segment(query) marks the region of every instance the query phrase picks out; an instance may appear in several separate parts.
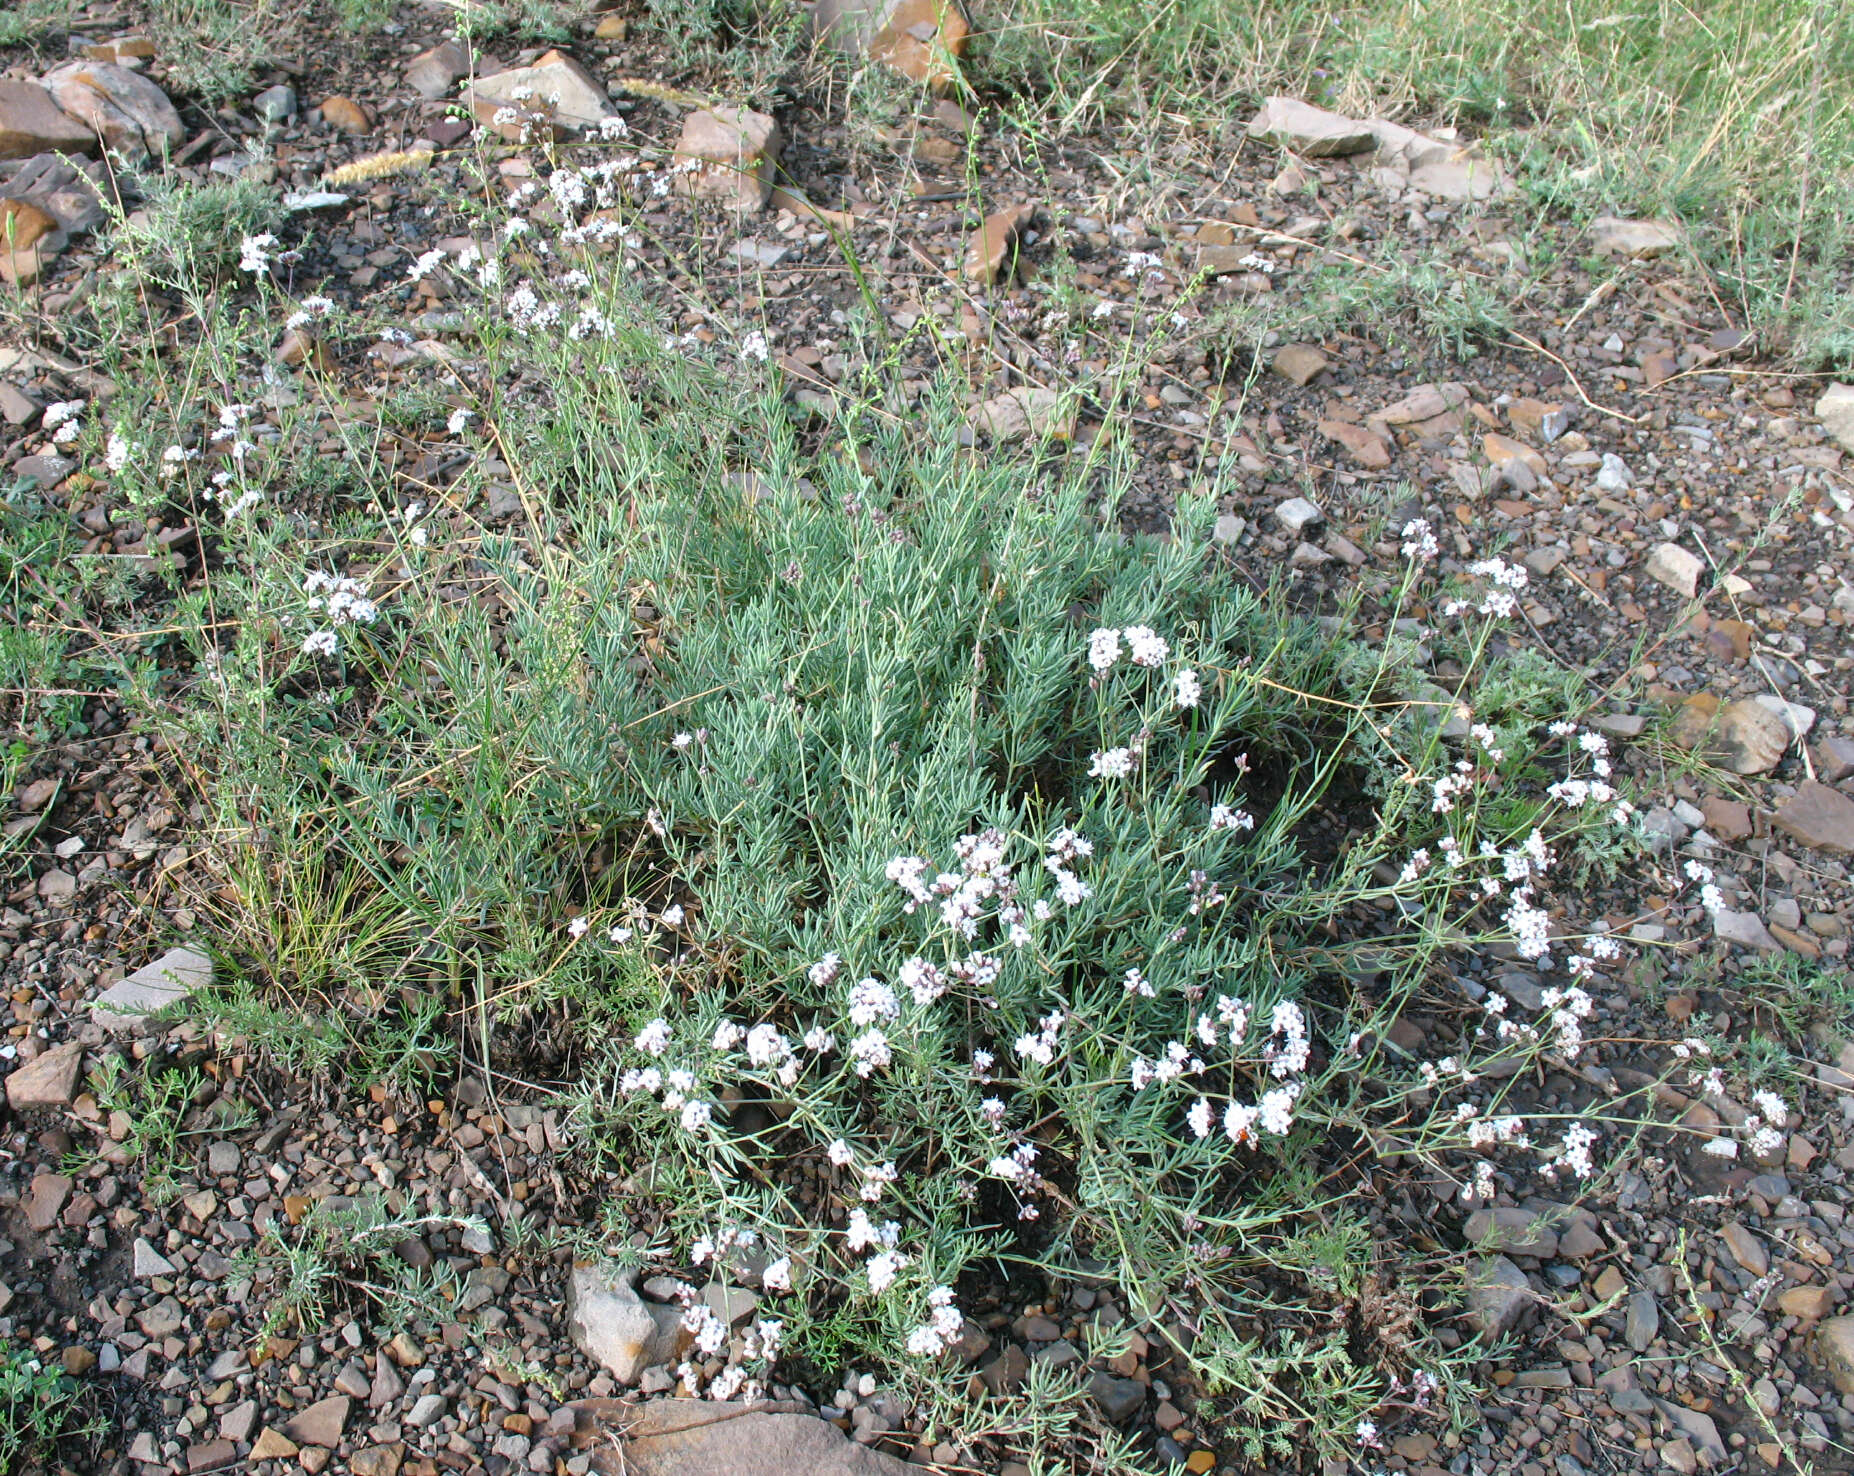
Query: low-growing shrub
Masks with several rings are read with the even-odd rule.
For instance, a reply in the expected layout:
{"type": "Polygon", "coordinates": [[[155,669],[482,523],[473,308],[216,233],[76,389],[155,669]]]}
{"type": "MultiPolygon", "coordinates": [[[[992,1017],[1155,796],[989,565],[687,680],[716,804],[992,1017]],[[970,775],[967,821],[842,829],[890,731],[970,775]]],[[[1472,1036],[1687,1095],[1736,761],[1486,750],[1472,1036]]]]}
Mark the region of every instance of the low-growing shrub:
{"type": "MultiPolygon", "coordinates": [[[[751,1334],[736,1345],[689,1286],[690,1390],[726,1398],[780,1372],[881,1368],[953,1425],[965,1396],[952,1364],[971,1297],[1078,1275],[1113,1282],[1117,1304],[1169,1336],[1248,1449],[1352,1445],[1384,1402],[1446,1400],[1454,1361],[1417,1306],[1460,1290],[1459,1271],[1370,1235],[1372,1164],[1409,1159],[1470,1206],[1506,1184],[1573,1183],[1594,1172],[1602,1124],[1527,1103],[1520,1064],[1578,1056],[1589,980],[1622,951],[1554,893],[1554,877],[1612,864],[1630,832],[1601,735],[1577,726],[1565,678],[1505,647],[1526,572],[1500,559],[1450,566],[1420,521],[1393,532],[1404,552],[1326,623],[1236,585],[1212,537],[1214,499],[1183,497],[1164,539],[1122,534],[1112,436],[1092,456],[1023,459],[966,445],[958,386],[891,395],[880,334],[851,322],[869,393],[837,402],[826,430],[801,422],[768,374],[763,334],[715,344],[669,333],[611,263],[635,221],[623,171],[590,169],[549,180],[553,219],[499,218],[490,260],[423,259],[467,313],[472,359],[375,344],[444,397],[394,431],[468,465],[449,483],[394,477],[378,426],[279,380],[267,359],[281,317],[347,356],[375,337],[322,299],[283,300],[270,273],[276,240],[241,242],[258,309],[215,295],[200,338],[166,362],[116,365],[166,382],[158,417],[127,402],[67,438],[138,507],[178,506],[202,527],[207,559],[127,676],[195,777],[221,851],[223,947],[240,980],[230,1023],[261,1029],[263,999],[313,997],[407,1089],[454,1057],[495,1065],[543,1019],[567,1042],[540,1066],[574,1096],[576,1130],[629,1187],[613,1240],[665,1271],[746,1283],[762,1298],[751,1334]],[[1562,974],[1537,1020],[1505,1019],[1506,997],[1459,983],[1461,959],[1479,949],[1562,974]],[[1393,1030],[1419,996],[1454,1044],[1428,1053],[1393,1030]]],[[[1074,1422],[1075,1373],[1041,1367],[1017,1404],[1018,1434],[1074,1422]]],[[[1120,1436],[1084,1429],[1102,1468],[1133,1469],[1120,1436]]],[[[282,1048],[329,1064],[320,1028],[286,1032],[282,1048]]],[[[311,1307],[328,1284],[311,1256],[290,1305],[311,1307]]],[[[104,316],[98,339],[119,356],[138,334],[104,316]]],[[[100,293],[99,314],[138,311],[134,293],[100,293]]]]}

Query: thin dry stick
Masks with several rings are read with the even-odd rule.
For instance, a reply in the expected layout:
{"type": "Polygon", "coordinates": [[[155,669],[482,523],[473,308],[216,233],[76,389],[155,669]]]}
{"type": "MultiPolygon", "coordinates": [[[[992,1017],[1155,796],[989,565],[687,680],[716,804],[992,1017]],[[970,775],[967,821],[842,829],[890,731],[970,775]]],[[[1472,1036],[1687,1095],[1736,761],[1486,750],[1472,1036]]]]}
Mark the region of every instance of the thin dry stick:
{"type": "Polygon", "coordinates": [[[1513,338],[1557,364],[1584,404],[1599,413],[1632,425],[1640,424],[1642,419],[1601,405],[1590,398],[1583,388],[1575,373],[1564,359],[1541,344],[1515,329],[1508,328],[1507,333],[1513,338]]]}

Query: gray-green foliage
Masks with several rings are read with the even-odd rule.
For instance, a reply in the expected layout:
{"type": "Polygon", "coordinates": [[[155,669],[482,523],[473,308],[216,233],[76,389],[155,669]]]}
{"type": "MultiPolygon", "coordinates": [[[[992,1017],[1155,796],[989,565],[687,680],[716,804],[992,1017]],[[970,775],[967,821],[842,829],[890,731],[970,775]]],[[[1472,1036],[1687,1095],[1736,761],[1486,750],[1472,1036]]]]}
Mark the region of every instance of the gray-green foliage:
{"type": "MultiPolygon", "coordinates": [[[[1450,945],[1505,932],[1411,854],[1444,838],[1514,856],[1538,824],[1571,853],[1588,825],[1541,795],[1564,762],[1540,737],[1568,691],[1487,650],[1491,622],[1468,620],[1458,658],[1489,692],[1486,749],[1444,743],[1404,641],[1366,648],[1235,584],[1210,538],[1214,499],[1182,498],[1168,539],[1124,537],[1115,516],[1124,473],[1112,435],[1063,459],[965,449],[955,385],[909,403],[886,389],[891,347],[869,326],[864,392],[808,426],[750,364],[666,335],[621,274],[558,286],[554,330],[522,333],[504,309],[519,258],[493,297],[454,277],[483,365],[393,400],[392,429],[466,446],[471,468],[441,495],[397,488],[377,459],[382,430],[275,382],[269,321],[297,308],[264,285],[256,302],[151,239],[138,257],[199,309],[200,337],[166,358],[142,355],[135,292],[98,294],[98,350],[127,394],[109,412],[131,450],[112,483],[135,506],[185,505],[206,530],[210,580],[178,595],[125,681],[193,767],[217,846],[227,991],[217,1015],[303,1070],[354,1060],[351,1076],[415,1089],[455,1059],[519,1069],[510,1041],[539,1019],[577,1033],[576,1128],[629,1177],[655,1265],[686,1268],[695,1243],[747,1230],[803,1265],[795,1291],[766,1300],[805,1359],[886,1366],[952,1410],[958,1391],[911,1342],[940,1288],[1106,1261],[1126,1307],[1145,1318],[1188,1296],[1200,1334],[1189,1356],[1214,1391],[1242,1406],[1254,1445],[1331,1438],[1373,1407],[1390,1373],[1448,1363],[1419,1333],[1367,1340],[1289,1329],[1371,1295],[1399,1266],[1361,1267],[1365,1228],[1334,1146],[1398,1122],[1397,1147],[1466,1175],[1446,1093],[1370,1045],[1450,945]],[[888,867],[905,856],[958,881],[960,838],[991,833],[1012,880],[965,935],[932,898],[913,910],[888,867]],[[906,1258],[888,1287],[807,1191],[859,1205],[864,1174],[906,1258]],[[861,1020],[845,993],[862,976],[896,985],[880,1059],[855,1069],[861,1020]],[[222,406],[272,400],[278,411],[237,455],[210,434],[222,406]],[[1170,645],[1091,665],[1091,631],[1144,626],[1170,645]],[[1183,1085],[1135,1089],[1141,1070],[1175,1051],[1207,1058],[1183,1085]],[[692,1079],[644,1089],[638,1035],[661,1017],[660,1065],[692,1079]],[[1492,797],[1432,810],[1427,785],[1465,769],[1492,797]],[[901,988],[917,955],[955,982],[942,996],[901,988]],[[784,1042],[754,1059],[727,1033],[758,1025],[784,1042]],[[1240,1113],[1281,1092],[1259,1128],[1240,1113]],[[165,467],[167,443],[203,448],[165,467]],[[795,1048],[815,1028],[834,1048],[795,1048]],[[481,521],[492,493],[511,515],[481,521]]],[[[303,1315],[341,1276],[405,1307],[315,1228],[275,1250],[276,1306],[303,1315]]],[[[1058,1418],[1073,1389],[1034,1390],[1025,1429],[1058,1418]]],[[[369,327],[320,319],[337,348],[369,327]]],[[[1388,576],[1375,593],[1395,605],[1413,576],[1388,576]]]]}
{"type": "Polygon", "coordinates": [[[459,1291],[457,1272],[444,1260],[419,1270],[392,1254],[403,1241],[439,1229],[484,1229],[481,1220],[466,1216],[396,1212],[379,1193],[369,1193],[337,1206],[320,1201],[306,1211],[299,1226],[276,1221],[243,1264],[268,1289],[264,1334],[289,1326],[307,1328],[319,1324],[332,1298],[341,1293],[365,1300],[382,1326],[395,1330],[416,1318],[440,1320],[453,1315],[459,1291]]]}
{"type": "Polygon", "coordinates": [[[212,106],[243,97],[252,87],[259,69],[272,60],[279,27],[284,15],[272,0],[147,0],[147,25],[157,44],[165,79],[175,90],[193,95],[212,106]]]}

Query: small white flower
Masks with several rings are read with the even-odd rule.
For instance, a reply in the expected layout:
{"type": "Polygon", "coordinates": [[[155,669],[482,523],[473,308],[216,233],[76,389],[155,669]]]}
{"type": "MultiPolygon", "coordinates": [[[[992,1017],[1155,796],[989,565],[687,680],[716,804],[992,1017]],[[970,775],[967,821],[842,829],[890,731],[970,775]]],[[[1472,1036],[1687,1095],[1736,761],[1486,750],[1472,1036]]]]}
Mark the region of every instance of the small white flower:
{"type": "Polygon", "coordinates": [[[1118,747],[1091,753],[1089,776],[1110,779],[1123,778],[1131,774],[1133,767],[1132,751],[1126,747],[1118,747]]]}
{"type": "Polygon", "coordinates": [[[1163,663],[1170,654],[1169,644],[1148,627],[1135,625],[1127,627],[1123,633],[1129,647],[1133,664],[1143,667],[1155,667],[1163,663]]]}
{"type": "Polygon", "coordinates": [[[278,238],[273,234],[268,232],[244,237],[241,242],[241,257],[238,270],[255,274],[266,270],[270,262],[269,250],[278,244],[278,238]]]}
{"type": "Polygon", "coordinates": [[[661,1057],[671,1041],[671,1029],[667,1021],[660,1017],[649,1022],[635,1037],[634,1044],[637,1049],[654,1057],[661,1057]]]}
{"type": "Polygon", "coordinates": [[[1202,694],[1202,683],[1196,671],[1187,669],[1179,672],[1174,679],[1175,703],[1181,708],[1195,708],[1199,705],[1202,694]]]}
{"type": "Polygon", "coordinates": [[[1108,628],[1097,628],[1090,634],[1088,657],[1091,666],[1098,674],[1107,671],[1117,662],[1121,653],[1120,630],[1108,628]]]}

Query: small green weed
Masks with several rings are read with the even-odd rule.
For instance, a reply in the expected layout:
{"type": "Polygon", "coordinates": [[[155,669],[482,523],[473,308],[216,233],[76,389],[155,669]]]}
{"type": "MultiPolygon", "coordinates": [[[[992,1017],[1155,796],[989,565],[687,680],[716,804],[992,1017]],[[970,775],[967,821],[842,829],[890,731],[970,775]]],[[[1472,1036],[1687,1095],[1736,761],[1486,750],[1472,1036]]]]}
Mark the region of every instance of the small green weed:
{"type": "Polygon", "coordinates": [[[121,1054],[106,1054],[90,1077],[90,1087],[106,1117],[120,1111],[129,1121],[129,1132],[121,1144],[139,1169],[144,1193],[155,1203],[163,1203],[179,1193],[179,1178],[187,1158],[186,1139],[199,1134],[238,1126],[224,1121],[208,1127],[189,1129],[187,1125],[199,1091],[208,1080],[196,1063],[165,1062],[156,1057],[132,1067],[121,1054]]]}
{"type": "Polygon", "coordinates": [[[394,0],[336,0],[336,14],[342,26],[347,30],[365,33],[377,32],[393,18],[394,0]]]}
{"type": "Polygon", "coordinates": [[[257,72],[273,58],[271,39],[280,20],[273,0],[147,0],[147,23],[170,86],[211,106],[244,97],[251,91],[257,72]]]}
{"type": "Polygon", "coordinates": [[[267,1293],[264,1337],[290,1326],[310,1327],[320,1323],[332,1298],[341,1293],[363,1298],[383,1325],[395,1330],[415,1319],[442,1321],[455,1316],[459,1279],[447,1260],[436,1260],[429,1269],[417,1269],[391,1254],[402,1241],[438,1228],[485,1228],[476,1217],[403,1214],[392,1209],[381,1195],[369,1194],[337,1207],[320,1201],[308,1210],[299,1226],[277,1221],[243,1263],[267,1293]]]}
{"type": "Polygon", "coordinates": [[[82,1393],[77,1383],[60,1370],[46,1367],[36,1354],[0,1339],[0,1472],[30,1470],[33,1462],[50,1457],[58,1442],[93,1431],[98,1426],[82,1421],[82,1393]]]}
{"type": "Polygon", "coordinates": [[[69,25],[78,10],[69,0],[15,0],[14,4],[0,15],[0,47],[22,45],[36,40],[61,26],[69,25]]]}

